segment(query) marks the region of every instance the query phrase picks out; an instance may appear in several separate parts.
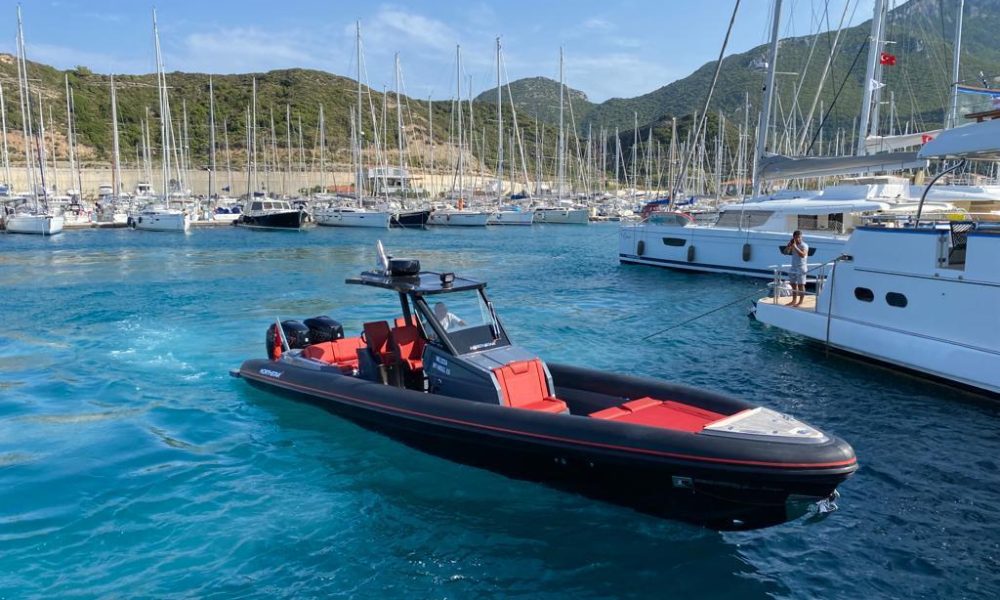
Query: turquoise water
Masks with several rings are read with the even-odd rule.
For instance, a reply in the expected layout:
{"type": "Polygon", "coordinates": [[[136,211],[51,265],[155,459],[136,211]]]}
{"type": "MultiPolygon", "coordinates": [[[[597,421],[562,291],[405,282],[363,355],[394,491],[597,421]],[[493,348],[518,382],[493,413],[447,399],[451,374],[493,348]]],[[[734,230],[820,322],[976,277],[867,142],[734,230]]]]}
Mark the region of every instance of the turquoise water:
{"type": "Polygon", "coordinates": [[[711,598],[997,597],[1000,593],[1000,409],[974,396],[839,356],[748,320],[744,302],[645,342],[643,335],[751,293],[758,282],[617,265],[615,225],[472,230],[380,231],[320,229],[303,233],[264,233],[227,228],[176,235],[113,230],[70,232],[51,239],[0,235],[0,597],[291,596],[453,598],[485,597],[578,598],[697,596],[711,598]],[[227,374],[245,358],[264,354],[264,329],[275,319],[330,314],[355,331],[371,316],[390,317],[398,311],[393,297],[342,282],[373,262],[372,244],[379,236],[395,254],[418,256],[427,268],[448,269],[485,279],[511,337],[546,358],[658,377],[724,390],[799,416],[852,442],[863,467],[841,490],[840,510],[761,531],[722,534],[652,517],[426,456],[315,408],[259,392],[227,374]]]}

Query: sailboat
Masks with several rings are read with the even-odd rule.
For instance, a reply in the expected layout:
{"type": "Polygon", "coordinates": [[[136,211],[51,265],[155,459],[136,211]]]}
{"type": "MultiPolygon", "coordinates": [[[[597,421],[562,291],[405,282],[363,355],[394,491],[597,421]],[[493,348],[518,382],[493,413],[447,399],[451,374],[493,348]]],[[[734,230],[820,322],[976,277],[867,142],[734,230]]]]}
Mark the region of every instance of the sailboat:
{"type": "MultiPolygon", "coordinates": [[[[356,24],[357,82],[357,106],[351,119],[352,129],[352,153],[355,165],[355,201],[353,206],[348,202],[342,201],[323,209],[316,210],[314,217],[318,225],[344,227],[389,228],[393,213],[387,211],[366,209],[362,203],[364,192],[362,148],[363,128],[362,55],[360,20],[356,24]]],[[[325,142],[325,124],[321,121],[321,141],[325,142]]],[[[378,144],[378,135],[372,137],[378,144]]],[[[375,127],[373,119],[373,131],[375,127]]]]}
{"type": "Polygon", "coordinates": [[[519,206],[504,206],[503,202],[504,142],[502,99],[501,64],[501,40],[497,36],[496,41],[497,106],[497,116],[498,144],[496,178],[495,184],[498,204],[497,211],[489,217],[488,225],[507,226],[512,225],[531,226],[534,220],[534,212],[522,210],[519,206]]]}
{"type": "Polygon", "coordinates": [[[271,230],[302,230],[306,223],[306,211],[293,206],[288,200],[272,198],[259,190],[257,182],[257,85],[255,77],[252,83],[252,106],[247,114],[247,145],[248,177],[247,204],[233,225],[254,229],[271,230]]]}
{"type": "Polygon", "coordinates": [[[560,48],[560,61],[559,65],[560,77],[559,121],[558,158],[557,190],[556,205],[542,205],[535,208],[535,222],[550,224],[589,224],[589,210],[575,206],[571,202],[565,199],[565,183],[566,139],[564,119],[564,107],[565,89],[563,52],[560,48]]]}
{"type": "Polygon", "coordinates": [[[456,46],[457,78],[457,100],[455,106],[457,110],[457,144],[458,152],[457,169],[458,199],[456,207],[448,207],[434,210],[431,214],[428,223],[435,226],[486,226],[492,213],[484,211],[468,210],[464,209],[464,155],[465,151],[463,134],[461,80],[461,53],[460,46],[456,46]]]}
{"type": "MultiPolygon", "coordinates": [[[[30,204],[26,202],[13,208],[11,213],[4,215],[4,227],[7,232],[14,233],[49,235],[60,233],[64,226],[64,217],[48,208],[48,191],[45,183],[44,126],[36,139],[33,134],[32,127],[30,89],[28,83],[22,19],[20,5],[17,10],[18,27],[17,44],[17,57],[20,102],[24,129],[26,166],[31,187],[30,204]],[[41,178],[40,187],[36,184],[35,173],[33,166],[32,141],[35,145],[41,178]]],[[[41,98],[39,94],[39,111],[41,111],[41,98]]]]}
{"type": "MultiPolygon", "coordinates": [[[[161,50],[155,8],[153,15],[154,48],[156,61],[161,129],[162,159],[162,201],[157,198],[130,216],[128,223],[130,228],[148,231],[189,231],[191,218],[186,211],[170,208],[171,141],[173,137],[169,105],[169,101],[161,50]]],[[[112,81],[113,132],[116,164],[118,159],[118,129],[115,87],[112,81]]],[[[120,180],[116,177],[114,195],[120,194],[120,180]]]]}

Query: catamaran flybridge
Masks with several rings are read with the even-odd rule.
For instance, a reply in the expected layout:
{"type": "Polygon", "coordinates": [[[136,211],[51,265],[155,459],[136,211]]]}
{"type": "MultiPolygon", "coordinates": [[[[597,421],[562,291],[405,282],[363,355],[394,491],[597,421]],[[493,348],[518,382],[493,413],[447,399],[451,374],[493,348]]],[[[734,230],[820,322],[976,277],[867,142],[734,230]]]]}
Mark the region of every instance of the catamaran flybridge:
{"type": "Polygon", "coordinates": [[[836,487],[858,469],[854,452],[847,443],[787,415],[727,395],[674,383],[546,362],[512,341],[485,292],[486,283],[444,272],[422,271],[417,260],[386,258],[379,243],[379,265],[346,282],[398,296],[401,315],[366,322],[360,335],[345,338],[342,325],[327,317],[271,324],[266,337],[267,358],[249,359],[233,374],[258,387],[309,402],[424,451],[515,477],[532,480],[651,513],[728,529],[755,528],[783,522],[834,495],[836,487]]]}
{"type": "MultiPolygon", "coordinates": [[[[1000,394],[1000,312],[1000,227],[995,223],[965,221],[917,222],[905,227],[871,226],[857,228],[838,259],[817,270],[817,292],[797,307],[790,307],[780,293],[784,260],[773,266],[774,293],[755,302],[754,314],[759,321],[813,339],[830,347],[995,394],[1000,394]]],[[[1000,156],[1000,119],[944,131],[921,150],[922,157],[961,160],[997,160],[1000,156]]]]}

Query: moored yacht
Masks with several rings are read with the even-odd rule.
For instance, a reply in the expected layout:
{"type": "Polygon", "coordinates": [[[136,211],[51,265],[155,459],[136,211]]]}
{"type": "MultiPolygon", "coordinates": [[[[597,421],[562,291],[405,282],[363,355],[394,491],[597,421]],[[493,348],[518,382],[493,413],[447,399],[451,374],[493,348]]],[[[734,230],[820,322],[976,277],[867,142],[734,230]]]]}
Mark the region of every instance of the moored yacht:
{"type": "Polygon", "coordinates": [[[535,212],[530,210],[524,210],[520,207],[515,205],[513,206],[502,206],[494,213],[489,217],[488,224],[500,226],[530,226],[534,223],[535,212]]]}
{"type": "Polygon", "coordinates": [[[258,229],[297,230],[304,228],[306,222],[306,212],[293,206],[286,200],[273,199],[262,196],[258,196],[253,199],[249,206],[234,222],[235,226],[258,229]]]}
{"type": "Polygon", "coordinates": [[[542,206],[534,208],[534,222],[546,224],[570,224],[585,225],[589,223],[590,217],[590,212],[587,208],[577,207],[542,206]]]}
{"type": "Polygon", "coordinates": [[[645,222],[623,225],[619,233],[619,259],[621,263],[654,266],[686,270],[763,277],[772,277],[771,265],[785,261],[784,252],[793,231],[800,230],[809,246],[809,263],[816,264],[827,262],[839,256],[851,232],[861,221],[861,215],[882,209],[883,204],[865,200],[826,201],[806,198],[770,200],[729,205],[721,208],[716,222],[708,225],[698,223],[685,213],[664,211],[649,213],[645,222]]]}
{"type": "Polygon", "coordinates": [[[392,213],[385,211],[371,210],[339,205],[335,205],[314,210],[313,217],[317,225],[335,227],[355,227],[378,228],[388,228],[392,217],[392,213]]]}
{"type": "MultiPolygon", "coordinates": [[[[821,270],[817,284],[819,291],[794,308],[780,294],[783,267],[776,267],[774,293],[757,301],[753,310],[758,321],[813,339],[830,347],[995,394],[1000,394],[1000,325],[995,308],[1000,302],[1000,229],[993,224],[956,221],[923,225],[918,222],[907,227],[863,227],[856,230],[837,261],[821,270]]],[[[921,151],[922,156],[946,159],[997,159],[1000,155],[1000,119],[944,131],[921,151]]]]}

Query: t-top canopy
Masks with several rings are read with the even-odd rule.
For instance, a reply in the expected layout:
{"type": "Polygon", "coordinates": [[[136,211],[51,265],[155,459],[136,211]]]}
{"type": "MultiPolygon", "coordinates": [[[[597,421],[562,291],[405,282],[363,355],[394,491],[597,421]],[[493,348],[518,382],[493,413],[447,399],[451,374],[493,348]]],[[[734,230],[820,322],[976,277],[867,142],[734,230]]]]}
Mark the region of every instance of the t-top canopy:
{"type": "Polygon", "coordinates": [[[414,295],[430,295],[481,289],[486,287],[486,282],[483,282],[457,277],[452,273],[443,273],[423,271],[415,275],[396,276],[377,271],[368,271],[355,278],[347,278],[346,283],[351,284],[366,285],[414,295]]]}

